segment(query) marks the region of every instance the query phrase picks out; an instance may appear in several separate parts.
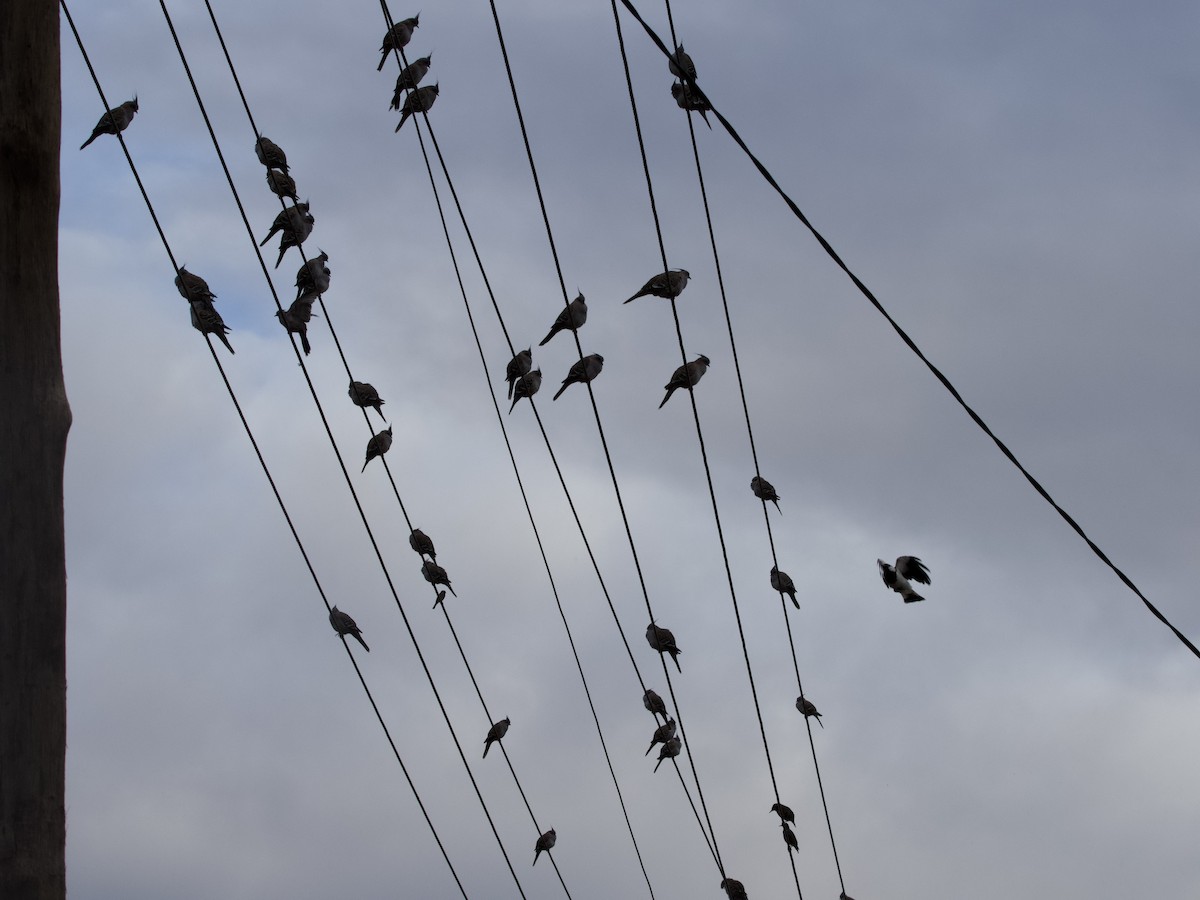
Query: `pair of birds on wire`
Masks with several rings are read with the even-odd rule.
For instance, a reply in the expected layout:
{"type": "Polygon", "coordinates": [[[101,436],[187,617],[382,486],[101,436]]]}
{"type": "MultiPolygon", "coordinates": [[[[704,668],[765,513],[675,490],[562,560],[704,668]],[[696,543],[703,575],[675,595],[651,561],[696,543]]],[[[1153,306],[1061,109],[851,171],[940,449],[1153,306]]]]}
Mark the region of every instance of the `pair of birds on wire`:
{"type": "Polygon", "coordinates": [[[678,79],[671,85],[671,93],[677,105],[686,111],[699,112],[706,125],[712,128],[706,113],[713,108],[706,97],[696,84],[697,72],[695,65],[681,43],[667,60],[670,73],[678,79]]]}
{"type": "MultiPolygon", "coordinates": [[[[417,87],[428,73],[432,64],[431,53],[404,66],[397,78],[389,109],[401,111],[401,118],[395,129],[397,133],[412,115],[419,112],[427,112],[431,109],[439,94],[439,84],[417,87]]],[[[391,54],[400,52],[411,40],[414,30],[419,27],[419,14],[395,23],[385,34],[380,47],[381,57],[377,70],[381,72],[391,54]]]]}
{"type": "Polygon", "coordinates": [[[179,268],[174,284],[181,295],[189,303],[192,326],[202,333],[215,335],[224,344],[231,354],[235,352],[226,336],[230,331],[212,302],[216,297],[203,277],[188,271],[185,264],[179,268]]]}

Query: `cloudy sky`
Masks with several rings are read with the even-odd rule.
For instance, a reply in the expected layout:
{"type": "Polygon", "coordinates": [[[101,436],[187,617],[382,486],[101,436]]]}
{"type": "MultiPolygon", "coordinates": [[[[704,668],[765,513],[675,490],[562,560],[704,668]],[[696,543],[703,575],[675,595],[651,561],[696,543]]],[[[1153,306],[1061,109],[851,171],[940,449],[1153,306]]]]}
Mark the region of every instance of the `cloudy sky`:
{"type": "MultiPolygon", "coordinates": [[[[1200,665],[1035,494],[819,248],[723,131],[694,121],[761,470],[784,499],[769,517],[780,566],[797,580],[802,610],[785,609],[767,581],[772,558],[762,507],[747,487],[754,470],[688,133],[660,53],[628,16],[621,16],[669,262],[693,274],[678,307],[686,350],[713,360],[695,395],[779,796],[796,811],[803,896],[833,900],[841,889],[821,806],[783,617],[789,621],[805,692],[825,715],[814,737],[847,892],[859,899],[1200,896],[1200,665]],[[934,573],[925,604],[904,605],[879,582],[875,559],[918,554],[934,573]]],[[[1115,2],[693,3],[676,5],[675,22],[708,94],[853,269],[1054,496],[1185,634],[1200,637],[1195,591],[1200,528],[1195,196],[1200,183],[1196,4],[1115,2]]],[[[65,374],[74,418],[67,463],[69,638],[68,865],[71,894],[100,900],[457,897],[458,889],[365,697],[208,352],[172,284],[174,273],[114,139],[77,151],[103,108],[64,26],[61,273],[65,374]]],[[[492,717],[513,719],[505,746],[541,828],[557,828],[556,862],[576,900],[648,896],[493,408],[510,352],[439,171],[437,182],[487,366],[481,365],[413,124],[394,134],[394,61],[376,73],[384,21],[377,5],[213,3],[261,131],[282,145],[317,221],[306,251],[327,250],[334,279],[325,301],[354,376],[379,388],[396,441],[386,459],[411,520],[432,536],[457,592],[447,608],[492,717]]],[[[177,259],[210,281],[237,355],[217,351],[327,596],[358,619],[372,651],[352,650],[469,897],[519,896],[387,586],[391,577],[526,897],[563,896],[550,865],[529,866],[537,833],[500,754],[478,759],[490,722],[407,541],[408,528],[380,463],[358,472],[372,430],[346,398],[347,376],[320,311],[307,367],[387,567],[377,560],[287,338],[156,3],[119,0],[72,9],[111,103],[138,94],[141,112],[125,135],[177,259]]],[[[653,610],[684,650],[674,687],[726,870],[760,900],[794,894],[691,410],[685,393],[656,409],[680,352],[667,302],[621,302],[662,267],[609,4],[500,0],[498,5],[567,287],[591,304],[580,342],[607,361],[593,388],[653,610]]],[[[563,304],[487,3],[426,3],[408,56],[432,53],[441,96],[429,116],[514,345],[537,345],[563,304]]],[[[718,897],[720,876],[675,773],[642,756],[654,725],[528,402],[503,416],[656,898],[718,897]]],[[[641,636],[649,618],[585,390],[549,400],[577,353],[562,335],[534,354],[547,379],[536,404],[643,677],[666,696],[664,672],[641,636]]],[[[258,241],[280,209],[252,152],[254,138],[202,4],[171,2],[176,24],[258,241]]],[[[287,303],[300,258],[293,249],[272,277],[287,303]]],[[[643,2],[641,12],[665,36],[665,9],[643,2]]]]}

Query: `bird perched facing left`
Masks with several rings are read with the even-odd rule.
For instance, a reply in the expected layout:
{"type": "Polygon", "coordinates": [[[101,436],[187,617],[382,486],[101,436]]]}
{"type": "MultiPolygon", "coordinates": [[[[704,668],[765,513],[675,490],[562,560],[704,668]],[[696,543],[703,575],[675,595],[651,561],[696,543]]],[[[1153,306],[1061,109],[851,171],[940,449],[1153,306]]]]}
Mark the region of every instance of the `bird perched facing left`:
{"type": "Polygon", "coordinates": [[[379,395],[377,390],[371,384],[352,380],[348,392],[350,398],[353,404],[361,408],[373,408],[386,421],[382,414],[381,407],[385,402],[379,395]]]}
{"type": "Polygon", "coordinates": [[[789,852],[793,850],[799,851],[798,841],[794,832],[787,823],[781,823],[783,835],[786,844],[789,848],[789,852]]]}
{"type": "Polygon", "coordinates": [[[289,198],[294,202],[298,202],[297,186],[294,178],[284,171],[274,168],[268,168],[266,175],[266,180],[271,191],[281,198],[289,198]]]}
{"type": "Polygon", "coordinates": [[[189,303],[192,326],[202,333],[216,335],[227,348],[231,354],[235,352],[226,336],[230,330],[224,323],[222,318],[215,308],[210,300],[194,300],[189,303]]]}
{"type": "Polygon", "coordinates": [[[752,478],[750,486],[753,494],[761,500],[765,502],[773,502],[779,512],[781,513],[779,502],[780,498],[772,484],[760,476],[757,475],[752,478]]]}
{"type": "Polygon", "coordinates": [[[772,566],[770,574],[770,583],[772,588],[778,592],[789,595],[796,608],[799,609],[800,605],[796,597],[795,586],[790,576],[785,572],[779,571],[777,566],[772,566]]]}
{"type": "Polygon", "coordinates": [[[706,125],[711,129],[712,127],[707,117],[707,112],[712,108],[706,97],[696,88],[691,88],[686,83],[674,82],[671,88],[671,92],[679,108],[689,111],[695,111],[700,113],[706,125]]]}
{"type": "Polygon", "coordinates": [[[536,865],[537,860],[541,852],[548,851],[554,847],[556,842],[556,830],[552,828],[546,832],[539,836],[535,844],[535,858],[533,864],[536,865]]]}
{"type": "Polygon", "coordinates": [[[407,45],[411,39],[414,29],[419,27],[419,12],[418,15],[395,23],[385,35],[380,48],[382,56],[376,71],[381,71],[387,60],[388,56],[392,51],[401,49],[407,45]]]}
{"type": "Polygon", "coordinates": [[[690,390],[705,374],[710,363],[709,358],[700,353],[696,359],[677,368],[673,374],[671,379],[665,387],[666,394],[658,409],[663,407],[677,389],[685,387],[690,390]]]}
{"type": "Polygon", "coordinates": [[[80,151],[89,145],[102,134],[108,134],[115,135],[125,130],[132,121],[139,108],[138,100],[136,96],[132,99],[124,102],[117,107],[111,109],[104,113],[94,128],[90,137],[80,146],[80,151]]]}
{"type": "Polygon", "coordinates": [[[697,71],[691,56],[685,52],[683,45],[679,44],[674,54],[669,57],[669,69],[671,74],[680,79],[695,82],[697,78],[697,71]]]}
{"type": "Polygon", "coordinates": [[[580,294],[560,311],[546,336],[539,342],[539,346],[544,346],[557,334],[562,331],[567,330],[575,332],[586,323],[588,311],[584,295],[580,294]]]}
{"type": "Polygon", "coordinates": [[[647,689],[644,694],[643,699],[643,703],[646,709],[656,716],[661,715],[665,721],[668,717],[667,709],[664,702],[660,695],[652,689],[647,689]]]}
{"type": "Polygon", "coordinates": [[[485,741],[485,747],[483,755],[485,759],[492,743],[501,740],[507,732],[511,723],[509,718],[507,717],[493,724],[492,724],[487,734],[485,741]]]}
{"type": "Polygon", "coordinates": [[[217,296],[210,289],[205,279],[198,275],[187,271],[186,266],[180,266],[174,282],[178,291],[185,300],[201,300],[210,302],[217,296]]]}
{"type": "Polygon", "coordinates": [[[428,555],[432,560],[436,560],[436,550],[432,539],[420,529],[416,528],[411,531],[409,540],[410,546],[413,550],[423,557],[428,555]]]}
{"type": "Polygon", "coordinates": [[[260,162],[269,169],[279,169],[286,173],[289,169],[286,154],[279,145],[264,136],[260,136],[257,140],[255,146],[256,155],[260,162]]]}
{"type": "Polygon", "coordinates": [[[796,707],[806,718],[815,717],[823,729],[823,724],[821,721],[821,714],[813,703],[803,696],[799,696],[796,701],[796,707]]]}
{"type": "Polygon", "coordinates": [[[542,381],[542,370],[538,369],[527,373],[519,378],[514,385],[512,405],[510,407],[510,414],[520,399],[531,398],[539,391],[542,381]]]}
{"type": "Polygon", "coordinates": [[[387,429],[379,432],[369,439],[366,449],[365,460],[362,472],[373,458],[381,457],[389,451],[393,441],[392,427],[390,425],[387,429]]]}
{"type": "Polygon", "coordinates": [[[560,388],[551,400],[556,400],[572,383],[589,383],[599,375],[604,365],[604,358],[598,354],[589,354],[575,362],[570,369],[560,388]]]}
{"type": "Polygon", "coordinates": [[[769,810],[778,814],[782,823],[795,823],[795,816],[791,808],[781,803],[776,802],[769,810]]]}
{"type": "Polygon", "coordinates": [[[394,94],[389,109],[394,110],[400,109],[402,99],[406,90],[414,90],[429,71],[431,64],[431,54],[416,60],[404,68],[397,78],[394,94]]]}
{"type": "Polygon", "coordinates": [[[905,603],[919,602],[926,599],[912,588],[910,580],[926,585],[931,584],[931,579],[927,568],[920,559],[908,555],[897,557],[894,567],[877,558],[877,562],[881,577],[886,586],[901,595],[905,603]]]}
{"type": "Polygon", "coordinates": [[[682,651],[677,645],[673,634],[670,630],[658,626],[652,621],[645,632],[646,639],[652,649],[660,653],[669,653],[681,674],[681,667],[678,660],[678,656],[682,651]]]}
{"type": "Polygon", "coordinates": [[[439,94],[439,85],[436,83],[432,85],[419,88],[407,95],[403,104],[401,118],[394,131],[398,132],[408,119],[417,112],[427,112],[431,109],[439,94]]]}
{"type": "Polygon", "coordinates": [[[370,649],[361,635],[361,631],[352,617],[348,614],[342,611],[335,605],[330,612],[329,619],[332,626],[339,635],[352,635],[368,653],[370,649]]]}
{"type": "Polygon", "coordinates": [[[628,303],[643,296],[651,295],[667,299],[672,299],[680,295],[685,288],[690,278],[690,273],[684,269],[676,269],[657,274],[648,280],[639,291],[623,302],[628,303]]]}
{"type": "Polygon", "coordinates": [[[444,568],[430,560],[423,560],[421,570],[422,575],[427,581],[433,585],[443,585],[456,597],[456,593],[452,588],[448,574],[444,568]]]}

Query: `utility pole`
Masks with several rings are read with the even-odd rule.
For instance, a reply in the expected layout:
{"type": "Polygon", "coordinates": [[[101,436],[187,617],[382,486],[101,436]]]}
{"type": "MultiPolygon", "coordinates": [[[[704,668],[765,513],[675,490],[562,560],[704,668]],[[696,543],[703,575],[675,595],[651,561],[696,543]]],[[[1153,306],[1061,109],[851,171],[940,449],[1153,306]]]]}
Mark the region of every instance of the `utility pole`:
{"type": "Polygon", "coordinates": [[[0,896],[6,900],[61,900],[65,899],[66,597],[63,480],[66,441],[71,419],[62,376],[58,276],[59,161],[61,129],[59,6],[54,0],[1,0],[0,5],[0,896]]]}

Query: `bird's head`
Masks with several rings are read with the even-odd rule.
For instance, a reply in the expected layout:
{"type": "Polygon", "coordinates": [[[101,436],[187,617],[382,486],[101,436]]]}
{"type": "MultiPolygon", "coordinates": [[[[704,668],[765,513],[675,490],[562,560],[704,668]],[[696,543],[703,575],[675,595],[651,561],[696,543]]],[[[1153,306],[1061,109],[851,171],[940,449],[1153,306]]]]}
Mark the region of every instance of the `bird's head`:
{"type": "Polygon", "coordinates": [[[706,366],[711,365],[711,360],[706,356],[702,354],[698,354],[698,361],[702,362],[706,366]]]}

